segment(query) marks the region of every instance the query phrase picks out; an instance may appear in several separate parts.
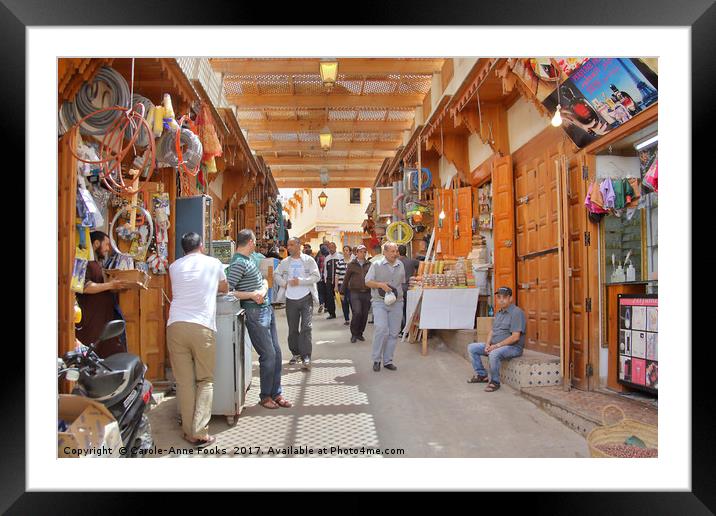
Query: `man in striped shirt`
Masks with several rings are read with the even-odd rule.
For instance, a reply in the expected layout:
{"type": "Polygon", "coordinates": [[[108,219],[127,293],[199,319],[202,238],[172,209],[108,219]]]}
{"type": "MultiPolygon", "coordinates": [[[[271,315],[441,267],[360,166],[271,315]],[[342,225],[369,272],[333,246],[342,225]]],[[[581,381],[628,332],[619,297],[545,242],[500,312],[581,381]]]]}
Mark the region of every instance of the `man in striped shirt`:
{"type": "Polygon", "coordinates": [[[293,405],[282,396],[281,380],[282,358],[277,334],[274,310],[267,298],[268,283],[262,276],[256,261],[252,256],[256,247],[256,237],[252,230],[245,229],[238,232],[236,243],[237,247],[235,259],[227,272],[228,283],[233,295],[240,300],[246,315],[246,326],[253,346],[259,355],[260,377],[260,405],[266,408],[275,409],[282,407],[288,408],[293,405]]]}
{"type": "Polygon", "coordinates": [[[333,242],[328,243],[329,254],[326,258],[326,262],[324,270],[325,292],[326,311],[330,314],[326,319],[336,319],[336,313],[335,297],[342,283],[346,268],[343,254],[337,251],[337,245],[333,242]]]}

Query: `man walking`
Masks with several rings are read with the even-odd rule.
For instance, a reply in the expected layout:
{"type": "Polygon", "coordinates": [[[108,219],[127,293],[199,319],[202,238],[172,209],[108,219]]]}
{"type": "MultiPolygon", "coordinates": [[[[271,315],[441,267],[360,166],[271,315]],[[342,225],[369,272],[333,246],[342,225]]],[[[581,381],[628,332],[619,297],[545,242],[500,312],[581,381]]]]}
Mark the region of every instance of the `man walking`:
{"type": "Polygon", "coordinates": [[[379,372],[381,361],[387,370],[396,370],[397,368],[393,363],[393,359],[402,316],[402,310],[403,298],[402,285],[405,281],[405,272],[402,262],[397,259],[398,255],[397,243],[389,242],[383,245],[383,253],[384,259],[372,262],[365,279],[365,285],[372,289],[371,303],[374,317],[374,323],[375,327],[373,345],[373,370],[379,372]]]}
{"type": "Polygon", "coordinates": [[[355,343],[356,340],[365,341],[363,334],[367,321],[370,307],[371,291],[365,284],[365,278],[371,265],[371,263],[366,259],[367,249],[364,245],[357,245],[355,252],[355,259],[348,264],[343,282],[342,290],[347,293],[350,289],[350,302],[352,315],[350,323],[351,339],[351,343],[355,343]]]}
{"type": "Polygon", "coordinates": [[[288,342],[289,348],[292,354],[289,364],[293,365],[301,361],[304,369],[310,369],[312,348],[312,313],[314,303],[318,303],[318,295],[316,285],[320,277],[316,263],[310,256],[301,253],[300,242],[299,238],[290,238],[287,245],[289,256],[281,261],[274,273],[274,280],[279,287],[277,302],[286,302],[286,315],[289,329],[288,342]]]}
{"type": "Polygon", "coordinates": [[[342,253],[337,252],[337,245],[333,242],[329,242],[328,245],[329,254],[326,258],[324,271],[326,311],[330,314],[327,319],[336,319],[336,305],[335,301],[336,293],[342,283],[345,272],[345,264],[342,253]]]}
{"type": "Polygon", "coordinates": [[[469,379],[467,383],[484,383],[488,381],[488,376],[482,363],[480,355],[488,356],[490,369],[490,380],[485,391],[492,392],[500,388],[500,366],[502,361],[522,355],[525,343],[526,325],[526,318],[523,310],[512,303],[512,289],[503,286],[496,291],[496,298],[497,304],[500,309],[495,315],[492,329],[488,335],[486,343],[471,343],[468,347],[468,352],[471,358],[475,375],[469,379]]]}
{"type": "Polygon", "coordinates": [[[319,245],[319,250],[314,258],[317,264],[320,276],[320,280],[317,284],[317,288],[319,297],[319,305],[318,312],[319,314],[323,312],[326,305],[326,295],[325,272],[325,267],[326,257],[330,254],[326,245],[323,243],[319,245]]]}
{"type": "MultiPolygon", "coordinates": [[[[346,326],[350,324],[350,288],[343,288],[345,281],[345,275],[339,287],[339,291],[342,296],[342,309],[346,326]]],[[[347,271],[347,265],[356,258],[350,245],[345,245],[343,248],[344,263],[347,271]]]]}
{"type": "Polygon", "coordinates": [[[182,236],[181,244],[185,255],[170,265],[169,272],[173,296],[167,324],[167,344],[173,373],[176,380],[177,394],[185,440],[200,446],[212,444],[216,439],[208,434],[208,424],[211,417],[216,346],[216,294],[228,292],[228,286],[222,263],[217,259],[206,255],[201,238],[197,233],[190,232],[182,236]]]}
{"type": "Polygon", "coordinates": [[[410,278],[416,275],[419,265],[418,260],[407,257],[407,249],[405,245],[399,245],[398,249],[399,253],[399,259],[403,264],[405,271],[405,283],[402,285],[404,298],[401,330],[405,328],[406,320],[406,311],[407,299],[408,283],[410,278]]]}
{"type": "Polygon", "coordinates": [[[249,228],[238,232],[236,242],[237,257],[227,272],[228,282],[234,296],[240,300],[246,315],[246,325],[252,344],[259,356],[260,380],[260,405],[267,409],[288,408],[293,405],[282,396],[281,379],[282,357],[277,335],[274,311],[267,298],[268,282],[263,278],[256,262],[252,257],[256,244],[255,234],[249,228]]]}

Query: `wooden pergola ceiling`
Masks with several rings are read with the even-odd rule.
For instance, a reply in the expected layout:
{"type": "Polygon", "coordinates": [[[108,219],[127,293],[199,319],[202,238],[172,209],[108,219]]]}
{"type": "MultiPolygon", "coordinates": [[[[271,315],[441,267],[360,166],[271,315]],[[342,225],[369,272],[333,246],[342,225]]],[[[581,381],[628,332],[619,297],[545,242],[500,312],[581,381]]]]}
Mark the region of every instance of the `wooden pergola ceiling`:
{"type": "Polygon", "coordinates": [[[433,74],[442,70],[444,59],[339,58],[338,75],[335,85],[329,90],[323,85],[319,71],[319,59],[221,59],[210,59],[214,70],[223,74],[224,95],[235,107],[240,126],[247,131],[249,145],[271,168],[279,186],[308,187],[302,179],[311,182],[312,187],[320,187],[319,171],[322,166],[329,169],[329,186],[337,187],[339,183],[338,169],[355,168],[361,171],[354,184],[346,184],[353,180],[346,176],[340,177],[341,186],[370,186],[385,158],[392,158],[402,144],[404,134],[413,128],[416,108],[422,104],[431,87],[433,74]],[[334,136],[331,151],[322,151],[319,141],[319,132],[327,125],[334,136]],[[290,171],[290,176],[282,175],[282,171],[290,171]]]}

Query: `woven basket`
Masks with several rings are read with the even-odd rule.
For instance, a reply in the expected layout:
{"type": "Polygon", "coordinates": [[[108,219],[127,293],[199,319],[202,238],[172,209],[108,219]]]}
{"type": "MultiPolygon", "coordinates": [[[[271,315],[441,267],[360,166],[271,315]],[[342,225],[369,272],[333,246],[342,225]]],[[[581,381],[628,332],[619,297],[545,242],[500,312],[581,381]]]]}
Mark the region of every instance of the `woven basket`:
{"type": "Polygon", "coordinates": [[[602,421],[604,426],[600,426],[593,429],[587,436],[587,441],[592,457],[605,458],[616,458],[595,447],[598,445],[623,444],[626,439],[633,435],[640,439],[650,448],[658,448],[658,427],[631,419],[627,419],[622,409],[615,405],[610,404],[604,407],[602,411],[602,421]],[[606,410],[612,407],[621,413],[621,420],[614,424],[608,425],[606,419],[606,410]]]}

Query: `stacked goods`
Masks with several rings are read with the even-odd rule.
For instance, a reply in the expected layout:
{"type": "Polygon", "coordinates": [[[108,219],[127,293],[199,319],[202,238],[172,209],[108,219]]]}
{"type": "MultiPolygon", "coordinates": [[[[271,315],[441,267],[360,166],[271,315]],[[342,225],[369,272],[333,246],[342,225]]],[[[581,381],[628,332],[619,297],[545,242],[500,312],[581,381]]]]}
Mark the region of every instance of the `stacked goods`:
{"type": "Polygon", "coordinates": [[[478,234],[473,236],[473,248],[467,258],[473,262],[473,265],[481,265],[489,263],[487,245],[484,236],[478,234]]]}

